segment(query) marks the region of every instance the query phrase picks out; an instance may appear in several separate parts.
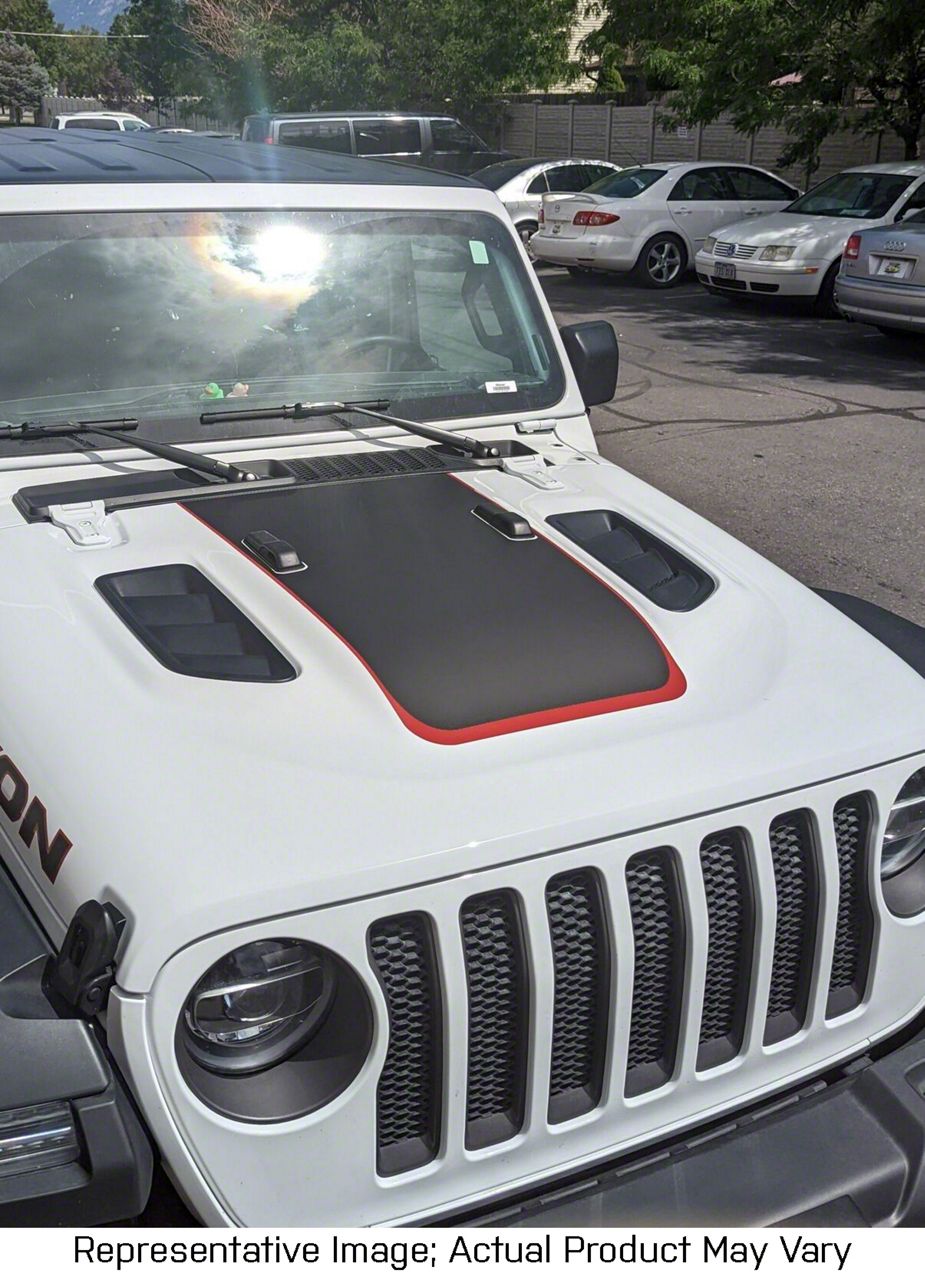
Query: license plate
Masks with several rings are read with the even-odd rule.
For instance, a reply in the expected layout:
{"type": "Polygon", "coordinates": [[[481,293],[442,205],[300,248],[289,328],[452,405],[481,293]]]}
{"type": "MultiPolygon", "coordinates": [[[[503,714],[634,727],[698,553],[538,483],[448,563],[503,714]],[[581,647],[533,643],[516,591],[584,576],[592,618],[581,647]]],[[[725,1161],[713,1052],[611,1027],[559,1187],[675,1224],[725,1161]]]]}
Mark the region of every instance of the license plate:
{"type": "Polygon", "coordinates": [[[724,263],[715,263],[713,273],[717,278],[734,280],[736,277],[736,268],[734,264],[724,263]]]}
{"type": "Polygon", "coordinates": [[[900,280],[907,278],[911,274],[911,270],[914,264],[912,260],[905,259],[883,258],[880,262],[877,272],[878,276],[900,280]]]}

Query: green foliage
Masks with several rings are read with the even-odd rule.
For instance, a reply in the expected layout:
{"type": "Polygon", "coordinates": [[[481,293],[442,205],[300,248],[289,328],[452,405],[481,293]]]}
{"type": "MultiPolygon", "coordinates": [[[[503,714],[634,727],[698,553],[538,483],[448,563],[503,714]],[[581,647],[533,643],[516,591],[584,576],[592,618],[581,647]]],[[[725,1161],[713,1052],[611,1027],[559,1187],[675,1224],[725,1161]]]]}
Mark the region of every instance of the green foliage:
{"type": "Polygon", "coordinates": [[[159,104],[166,98],[201,91],[201,85],[197,84],[197,72],[200,61],[195,44],[187,29],[187,12],[184,0],[131,0],[128,8],[114,19],[109,32],[114,35],[140,35],[148,38],[136,40],[127,39],[116,41],[118,68],[159,104]]]}
{"type": "Polygon", "coordinates": [[[892,130],[902,138],[909,158],[915,157],[925,113],[925,5],[919,0],[658,0],[602,0],[607,19],[596,39],[629,50],[653,81],[671,87],[669,103],[675,120],[686,123],[707,122],[728,111],[739,129],[749,132],[770,123],[786,125],[793,139],[782,159],[785,164],[805,159],[812,165],[823,137],[846,125],[864,133],[892,130]],[[774,85],[783,76],[789,83],[774,85]]]}
{"type": "Polygon", "coordinates": [[[52,87],[47,71],[40,65],[31,49],[8,35],[0,35],[0,101],[9,107],[14,122],[21,121],[23,111],[34,110],[39,107],[43,95],[50,93],[52,87]]]}

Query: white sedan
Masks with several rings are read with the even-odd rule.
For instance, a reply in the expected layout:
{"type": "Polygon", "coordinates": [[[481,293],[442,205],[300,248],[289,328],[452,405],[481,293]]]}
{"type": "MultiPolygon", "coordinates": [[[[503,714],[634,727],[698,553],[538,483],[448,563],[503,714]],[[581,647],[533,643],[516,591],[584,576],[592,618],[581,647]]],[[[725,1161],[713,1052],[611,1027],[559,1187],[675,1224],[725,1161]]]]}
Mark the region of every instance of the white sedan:
{"type": "Polygon", "coordinates": [[[641,283],[653,288],[668,288],[678,283],[709,234],[731,220],[762,215],[786,207],[798,194],[797,190],[766,171],[742,164],[667,162],[629,168],[600,180],[581,193],[566,198],[554,193],[543,197],[539,229],[530,242],[536,260],[563,265],[576,274],[589,271],[632,272],[641,283]]]}
{"type": "Polygon", "coordinates": [[[748,222],[729,223],[709,236],[696,258],[697,279],[712,293],[730,296],[773,295],[811,299],[822,314],[835,314],[834,288],[845,243],[851,234],[873,226],[892,223],[925,206],[925,162],[899,162],[867,165],[847,170],[820,183],[784,211],[748,222]]]}

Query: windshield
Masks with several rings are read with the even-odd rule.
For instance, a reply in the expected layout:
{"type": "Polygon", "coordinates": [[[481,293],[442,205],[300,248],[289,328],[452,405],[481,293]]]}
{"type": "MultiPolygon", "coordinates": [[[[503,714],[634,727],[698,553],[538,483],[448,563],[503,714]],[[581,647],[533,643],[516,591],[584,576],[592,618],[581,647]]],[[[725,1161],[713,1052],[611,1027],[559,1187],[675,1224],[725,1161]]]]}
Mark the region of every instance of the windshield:
{"type": "Polygon", "coordinates": [[[631,167],[606,176],[585,188],[585,193],[592,193],[607,197],[628,199],[639,195],[664,176],[666,171],[639,167],[631,167]]]}
{"type": "MultiPolygon", "coordinates": [[[[436,419],[547,409],[563,396],[564,380],[537,297],[509,230],[490,214],[276,211],[8,215],[0,219],[0,416],[7,421],[135,416],[154,439],[173,441],[217,438],[217,429],[199,427],[198,414],[226,399],[232,409],[304,400],[388,399],[399,417],[436,419]]],[[[218,436],[267,434],[266,423],[221,427],[218,436]]]]}
{"type": "Polygon", "coordinates": [[[786,212],[823,216],[850,217],[864,219],[883,218],[914,179],[903,175],[878,173],[846,172],[828,179],[788,206],[786,212]]]}

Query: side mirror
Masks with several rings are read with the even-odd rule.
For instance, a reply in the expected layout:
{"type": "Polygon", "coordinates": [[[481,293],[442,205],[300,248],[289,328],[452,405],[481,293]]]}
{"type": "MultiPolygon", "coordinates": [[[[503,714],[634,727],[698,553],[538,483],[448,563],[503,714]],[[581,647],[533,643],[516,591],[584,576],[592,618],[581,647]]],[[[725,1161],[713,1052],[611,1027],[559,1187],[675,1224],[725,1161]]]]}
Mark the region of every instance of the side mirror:
{"type": "Polygon", "coordinates": [[[619,350],[617,337],[611,323],[604,321],[591,321],[561,327],[559,332],[574,372],[586,407],[608,403],[612,400],[617,386],[619,367],[619,350]]]}

